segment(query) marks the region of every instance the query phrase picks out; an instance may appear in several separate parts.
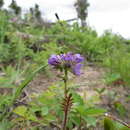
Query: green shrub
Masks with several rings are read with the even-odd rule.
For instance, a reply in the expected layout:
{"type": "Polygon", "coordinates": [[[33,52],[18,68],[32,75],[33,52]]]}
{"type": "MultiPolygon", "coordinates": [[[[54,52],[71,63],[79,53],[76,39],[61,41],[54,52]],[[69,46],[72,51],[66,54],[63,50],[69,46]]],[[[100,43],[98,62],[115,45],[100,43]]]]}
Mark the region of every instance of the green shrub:
{"type": "Polygon", "coordinates": [[[125,85],[130,85],[130,78],[129,80],[130,74],[130,54],[125,46],[121,46],[117,48],[114,48],[111,53],[110,51],[108,55],[107,56],[107,57],[104,58],[104,65],[108,67],[109,69],[110,67],[110,70],[111,74],[115,74],[119,75],[119,79],[122,79],[125,83],[125,85]]]}

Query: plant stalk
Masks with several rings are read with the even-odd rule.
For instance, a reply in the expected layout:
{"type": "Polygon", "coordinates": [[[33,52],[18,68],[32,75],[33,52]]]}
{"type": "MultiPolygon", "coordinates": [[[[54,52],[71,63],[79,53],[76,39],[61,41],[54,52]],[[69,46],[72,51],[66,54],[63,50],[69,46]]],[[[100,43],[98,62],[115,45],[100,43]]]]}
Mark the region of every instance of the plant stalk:
{"type": "MultiPolygon", "coordinates": [[[[65,100],[67,96],[67,87],[68,73],[67,68],[65,68],[64,71],[64,96],[65,100]]],[[[64,112],[64,116],[63,125],[63,130],[66,130],[67,119],[68,115],[68,109],[66,108],[64,112]]]]}
{"type": "Polygon", "coordinates": [[[67,119],[68,115],[68,110],[66,110],[64,114],[64,119],[63,126],[63,130],[66,130],[67,119]]]}
{"type": "Polygon", "coordinates": [[[66,68],[65,67],[64,73],[65,77],[64,75],[64,94],[66,98],[67,95],[67,84],[68,76],[68,72],[66,68]]]}

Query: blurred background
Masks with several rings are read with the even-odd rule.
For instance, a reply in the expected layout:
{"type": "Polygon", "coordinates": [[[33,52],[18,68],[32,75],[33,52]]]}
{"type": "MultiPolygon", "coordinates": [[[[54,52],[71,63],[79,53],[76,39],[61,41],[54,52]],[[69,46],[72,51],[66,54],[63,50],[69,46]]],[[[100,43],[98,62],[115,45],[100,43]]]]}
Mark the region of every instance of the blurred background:
{"type": "MultiPolygon", "coordinates": [[[[126,38],[130,38],[130,29],[129,31],[130,25],[130,20],[129,16],[130,12],[130,1],[128,0],[97,0],[88,0],[89,5],[88,8],[88,16],[86,19],[88,25],[97,30],[99,34],[102,34],[104,30],[108,29],[113,31],[115,33],[121,34],[122,36],[126,38]]],[[[30,8],[36,7],[35,6],[36,3],[39,7],[40,12],[41,11],[42,18],[51,22],[57,21],[56,20],[55,13],[59,13],[58,14],[61,20],[66,20],[70,19],[77,18],[77,13],[75,7],[76,0],[32,0],[16,0],[18,7],[19,5],[22,9],[22,12],[25,13],[30,10],[30,8]]],[[[4,8],[8,8],[12,1],[10,0],[4,0],[4,8]]]]}

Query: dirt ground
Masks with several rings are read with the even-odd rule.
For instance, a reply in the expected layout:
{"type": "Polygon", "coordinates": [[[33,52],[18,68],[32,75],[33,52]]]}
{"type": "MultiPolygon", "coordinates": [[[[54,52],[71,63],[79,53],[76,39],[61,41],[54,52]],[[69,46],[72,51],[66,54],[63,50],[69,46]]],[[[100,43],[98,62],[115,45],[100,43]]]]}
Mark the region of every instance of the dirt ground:
{"type": "MultiPolygon", "coordinates": [[[[97,88],[100,86],[101,87],[105,87],[105,85],[102,80],[103,78],[104,72],[101,68],[91,67],[84,67],[82,71],[82,74],[79,76],[74,76],[74,75],[70,73],[69,76],[69,81],[73,82],[73,84],[80,86],[78,90],[78,91],[82,91],[81,92],[85,89],[93,90],[94,87],[98,87],[97,88]]],[[[61,81],[60,77],[59,79],[58,76],[61,73],[56,70],[51,69],[49,74],[44,74],[44,73],[37,75],[37,77],[30,83],[29,87],[29,91],[31,92],[35,92],[40,93],[45,90],[50,86],[54,84],[57,84],[55,83],[61,81]]]]}
{"type": "MultiPolygon", "coordinates": [[[[79,87],[75,89],[79,94],[85,98],[86,102],[88,101],[88,104],[91,105],[91,101],[95,104],[96,104],[107,109],[109,113],[113,115],[113,114],[119,118],[120,118],[130,124],[130,98],[128,101],[127,98],[129,94],[130,96],[130,87],[125,87],[116,85],[112,85],[110,86],[106,85],[103,78],[105,73],[103,69],[99,67],[91,66],[86,66],[82,71],[82,75],[78,76],[73,76],[71,73],[69,76],[69,80],[74,85],[79,87]],[[122,117],[121,116],[120,117],[118,112],[116,112],[115,108],[115,104],[122,104],[123,106],[126,110],[126,115],[122,117]],[[104,89],[104,90],[100,95],[98,91],[98,90],[101,91],[99,90],[104,89]]],[[[48,76],[45,74],[39,74],[30,84],[28,88],[28,91],[32,93],[40,93],[44,91],[51,85],[56,84],[56,82],[60,81],[60,78],[57,78],[59,74],[56,70],[52,70],[50,75],[48,79],[48,76]]]]}

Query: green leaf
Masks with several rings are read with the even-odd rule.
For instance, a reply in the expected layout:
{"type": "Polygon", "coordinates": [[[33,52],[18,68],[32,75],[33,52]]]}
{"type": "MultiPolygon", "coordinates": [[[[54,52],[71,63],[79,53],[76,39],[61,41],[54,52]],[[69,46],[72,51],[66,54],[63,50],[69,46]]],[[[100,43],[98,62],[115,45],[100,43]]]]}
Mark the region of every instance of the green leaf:
{"type": "Polygon", "coordinates": [[[107,111],[105,109],[99,108],[88,108],[85,113],[86,115],[91,116],[89,115],[94,116],[98,116],[103,114],[107,111]]]}
{"type": "Polygon", "coordinates": [[[74,103],[78,103],[79,105],[83,105],[84,103],[84,102],[80,95],[74,92],[72,92],[74,103]]]}
{"type": "Polygon", "coordinates": [[[24,117],[25,116],[27,112],[27,108],[24,106],[17,106],[19,107],[15,108],[13,112],[19,115],[24,117]]]}
{"type": "Polygon", "coordinates": [[[50,122],[55,121],[56,121],[56,116],[52,115],[53,114],[49,114],[47,115],[46,115],[45,119],[50,122]]]}
{"type": "Polygon", "coordinates": [[[115,102],[114,105],[117,111],[120,115],[121,116],[125,116],[127,112],[125,106],[119,102],[115,102]]]}
{"type": "Polygon", "coordinates": [[[79,116],[75,115],[74,114],[71,118],[72,122],[79,126],[81,124],[81,120],[79,116]]]}
{"type": "Polygon", "coordinates": [[[110,74],[112,73],[108,74],[107,75],[105,80],[107,84],[110,84],[119,79],[120,79],[120,75],[115,73],[110,74]]]}
{"type": "Polygon", "coordinates": [[[67,122],[67,126],[69,129],[73,129],[73,122],[71,122],[70,120],[67,122]]]}
{"type": "Polygon", "coordinates": [[[33,72],[32,71],[32,75],[31,73],[29,77],[26,77],[28,78],[24,80],[21,84],[21,85],[18,86],[15,93],[14,92],[14,97],[12,101],[13,102],[19,97],[22,91],[33,79],[40,70],[41,72],[41,70],[46,68],[47,66],[48,65],[43,65],[45,66],[42,66],[37,69],[33,72]]]}
{"type": "Polygon", "coordinates": [[[49,111],[48,108],[49,107],[43,107],[42,110],[42,114],[43,116],[47,115],[49,111]]]}
{"type": "Polygon", "coordinates": [[[115,125],[112,120],[108,119],[110,118],[105,118],[104,121],[104,130],[117,130],[116,126],[115,125]]]}
{"type": "Polygon", "coordinates": [[[105,118],[104,121],[104,130],[130,130],[130,128],[127,127],[119,123],[108,118],[105,118]]]}
{"type": "Polygon", "coordinates": [[[100,94],[102,94],[105,90],[107,88],[95,88],[95,91],[99,93],[100,94]]]}
{"type": "Polygon", "coordinates": [[[92,126],[96,127],[97,120],[96,119],[96,118],[88,116],[89,117],[83,117],[83,118],[86,122],[88,127],[92,126]]]}
{"type": "Polygon", "coordinates": [[[37,121],[37,120],[36,116],[32,115],[34,114],[30,112],[27,108],[28,107],[23,106],[19,106],[15,109],[14,110],[13,112],[19,115],[20,116],[24,117],[25,119],[30,120],[37,121]]]}
{"type": "Polygon", "coordinates": [[[80,114],[82,116],[86,115],[86,112],[87,108],[85,106],[81,105],[76,108],[76,109],[80,114]]]}

